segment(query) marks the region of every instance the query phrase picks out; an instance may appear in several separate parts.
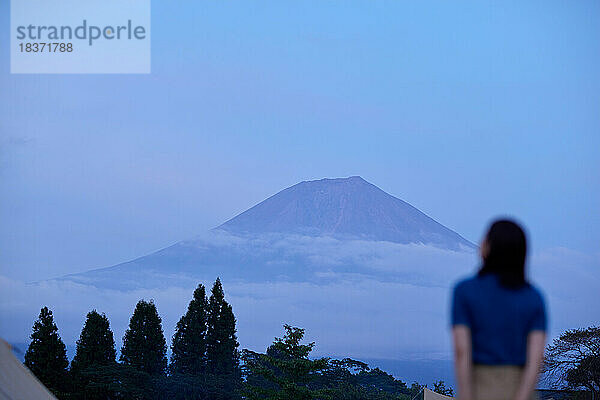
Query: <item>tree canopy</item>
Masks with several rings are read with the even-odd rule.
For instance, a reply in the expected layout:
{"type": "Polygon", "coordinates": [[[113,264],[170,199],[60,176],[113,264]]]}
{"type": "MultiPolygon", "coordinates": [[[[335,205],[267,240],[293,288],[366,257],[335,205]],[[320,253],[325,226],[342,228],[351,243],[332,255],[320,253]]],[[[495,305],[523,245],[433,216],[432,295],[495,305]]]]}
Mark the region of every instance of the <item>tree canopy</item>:
{"type": "Polygon", "coordinates": [[[76,353],[71,365],[71,370],[81,370],[93,365],[110,365],[116,361],[115,341],[111,330],[109,321],[105,314],[99,314],[96,310],[92,310],[88,314],[79,338],[77,342],[76,353]]]}
{"type": "Polygon", "coordinates": [[[568,330],[561,334],[559,338],[554,339],[553,343],[547,346],[543,371],[546,379],[552,383],[554,387],[574,389],[584,388],[591,391],[595,398],[600,392],[600,327],[593,326],[586,329],[576,329],[568,330]]]}
{"type": "Polygon", "coordinates": [[[25,364],[45,386],[57,396],[64,392],[68,389],[68,362],[65,345],[58,333],[58,329],[54,321],[53,314],[47,307],[43,307],[40,312],[38,319],[34,322],[31,335],[31,342],[25,354],[25,364]]]}
{"type": "Polygon", "coordinates": [[[109,387],[97,378],[104,373],[99,370],[106,366],[114,366],[116,362],[115,342],[108,318],[103,314],[99,314],[95,309],[88,313],[82,330],[77,345],[75,357],[71,363],[71,375],[73,387],[73,394],[75,398],[96,399],[104,399],[109,398],[109,387]]]}
{"type": "Polygon", "coordinates": [[[124,335],[120,359],[124,365],[131,366],[143,372],[153,375],[164,375],[167,367],[167,358],[166,353],[167,347],[161,323],[162,321],[153,302],[148,302],[141,299],[137,304],[130,320],[129,326],[124,335]]]}
{"type": "MultiPolygon", "coordinates": [[[[65,346],[60,337],[51,311],[44,307],[34,324],[31,336],[32,341],[25,356],[25,363],[44,384],[60,398],[93,400],[120,399],[149,400],[167,398],[171,399],[236,400],[243,398],[253,400],[411,400],[423,387],[415,382],[410,388],[404,382],[377,368],[372,369],[365,363],[351,359],[310,358],[316,342],[304,343],[304,329],[284,324],[284,336],[275,339],[264,354],[246,350],[242,351],[243,371],[240,367],[235,315],[231,306],[226,300],[221,281],[217,277],[208,300],[205,287],[200,283],[195,290],[186,312],[178,322],[173,336],[171,362],[167,369],[166,342],[162,327],[162,322],[154,302],[141,300],[137,303],[124,336],[120,362],[116,361],[115,343],[108,318],[94,310],[88,313],[78,341],[69,376],[65,346]]],[[[576,357],[575,343],[589,351],[582,359],[568,358],[573,363],[562,376],[571,387],[588,387],[590,381],[598,385],[597,328],[566,333],[553,348],[558,353],[568,348],[573,350],[572,357],[576,357]]],[[[434,391],[452,396],[452,389],[445,386],[444,381],[434,383],[434,391]]],[[[562,358],[556,365],[564,366],[562,358]]]]}
{"type": "Polygon", "coordinates": [[[236,320],[231,306],[225,299],[224,293],[220,279],[217,278],[211,290],[211,295],[208,302],[208,311],[206,341],[207,372],[211,375],[211,380],[216,387],[215,391],[219,393],[218,398],[231,399],[239,397],[238,391],[241,384],[241,373],[239,365],[240,356],[238,349],[239,345],[236,334],[236,320]]]}
{"type": "Polygon", "coordinates": [[[407,388],[405,383],[378,369],[371,370],[366,363],[350,359],[336,360],[328,358],[311,359],[310,354],[315,346],[314,342],[303,344],[304,329],[284,324],[285,334],[282,338],[276,338],[265,354],[258,353],[248,350],[243,351],[244,370],[246,377],[244,392],[248,399],[259,400],[300,400],[319,399],[342,400],[373,400],[410,399],[411,389],[407,388]]]}
{"type": "Polygon", "coordinates": [[[193,293],[193,297],[188,306],[186,314],[182,316],[177,324],[175,332],[173,336],[170,369],[171,373],[189,374],[198,375],[206,372],[207,362],[207,348],[206,344],[208,303],[204,286],[200,283],[193,293]]]}

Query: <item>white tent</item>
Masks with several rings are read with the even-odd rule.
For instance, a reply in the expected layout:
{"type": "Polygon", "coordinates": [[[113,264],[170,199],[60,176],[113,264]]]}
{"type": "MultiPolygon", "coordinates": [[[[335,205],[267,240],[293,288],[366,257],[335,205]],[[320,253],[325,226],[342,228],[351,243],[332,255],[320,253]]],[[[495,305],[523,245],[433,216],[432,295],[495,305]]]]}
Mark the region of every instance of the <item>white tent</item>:
{"type": "Polygon", "coordinates": [[[455,398],[439,394],[430,390],[426,388],[425,387],[423,391],[424,395],[424,397],[423,395],[424,400],[444,400],[453,399],[455,398]]]}
{"type": "Polygon", "coordinates": [[[57,400],[35,376],[16,358],[12,352],[11,347],[7,342],[0,338],[0,400],[57,400]]]}

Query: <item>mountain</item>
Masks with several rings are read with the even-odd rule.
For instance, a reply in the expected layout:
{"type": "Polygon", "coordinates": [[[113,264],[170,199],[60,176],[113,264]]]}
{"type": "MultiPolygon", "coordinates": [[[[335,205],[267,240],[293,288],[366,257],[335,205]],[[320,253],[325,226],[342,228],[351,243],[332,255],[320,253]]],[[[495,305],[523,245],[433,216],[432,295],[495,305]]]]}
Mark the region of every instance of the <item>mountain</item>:
{"type": "Polygon", "coordinates": [[[235,234],[281,233],[314,236],[331,236],[344,239],[348,238],[403,243],[421,243],[456,250],[462,247],[471,248],[475,246],[455,232],[440,224],[409,204],[389,194],[358,176],[348,178],[326,179],[301,182],[274,195],[216,228],[235,234]]]}
{"type": "Polygon", "coordinates": [[[387,193],[358,176],[348,178],[328,179],[302,182],[283,190],[196,239],[183,241],[156,252],[115,266],[67,276],[61,279],[78,283],[121,290],[192,285],[200,279],[214,279],[217,275],[225,279],[249,282],[287,281],[320,283],[349,276],[367,276],[381,280],[429,284],[445,274],[433,274],[424,265],[444,265],[453,253],[472,252],[475,246],[455,232],[440,224],[409,204],[387,193]]]}

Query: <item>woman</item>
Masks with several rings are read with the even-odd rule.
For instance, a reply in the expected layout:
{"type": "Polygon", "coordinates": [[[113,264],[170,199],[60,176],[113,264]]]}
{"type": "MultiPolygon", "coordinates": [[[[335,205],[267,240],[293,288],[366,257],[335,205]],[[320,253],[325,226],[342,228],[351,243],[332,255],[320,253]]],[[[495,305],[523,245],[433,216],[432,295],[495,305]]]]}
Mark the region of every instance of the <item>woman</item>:
{"type": "Polygon", "coordinates": [[[451,317],[459,400],[525,400],[533,398],[545,346],[547,325],[544,302],[540,292],[525,280],[526,239],[523,230],[514,222],[500,219],[492,224],[480,248],[483,265],[476,276],[459,282],[454,288],[451,317]]]}

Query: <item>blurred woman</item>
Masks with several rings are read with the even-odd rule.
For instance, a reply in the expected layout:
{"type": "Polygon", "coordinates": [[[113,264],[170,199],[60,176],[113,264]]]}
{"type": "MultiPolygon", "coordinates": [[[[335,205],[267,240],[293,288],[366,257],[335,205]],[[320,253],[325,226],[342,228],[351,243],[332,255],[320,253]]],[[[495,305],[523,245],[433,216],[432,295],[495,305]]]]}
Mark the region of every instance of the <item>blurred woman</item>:
{"type": "Polygon", "coordinates": [[[507,220],[498,220],[492,224],[481,245],[480,252],[483,264],[476,276],[463,280],[456,285],[453,292],[451,318],[456,375],[459,399],[464,400],[526,400],[535,398],[534,392],[542,361],[546,338],[547,322],[544,301],[539,291],[525,279],[526,239],[524,232],[515,222],[507,220]]]}

